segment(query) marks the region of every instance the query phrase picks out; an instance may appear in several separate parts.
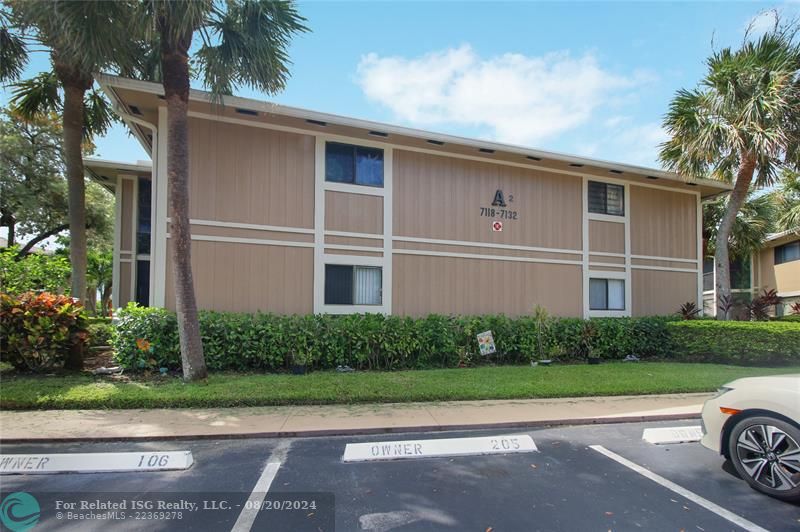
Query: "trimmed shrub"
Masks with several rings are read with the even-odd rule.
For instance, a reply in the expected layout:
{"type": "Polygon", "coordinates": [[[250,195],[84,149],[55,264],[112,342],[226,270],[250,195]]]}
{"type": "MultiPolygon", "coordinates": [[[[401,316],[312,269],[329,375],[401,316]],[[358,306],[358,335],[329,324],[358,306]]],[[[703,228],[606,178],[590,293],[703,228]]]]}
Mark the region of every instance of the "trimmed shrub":
{"type": "Polygon", "coordinates": [[[694,362],[711,362],[747,365],[770,365],[797,364],[800,360],[800,324],[789,322],[747,322],[698,320],[668,323],[668,329],[677,347],[680,360],[694,362]]]}
{"type": "Polygon", "coordinates": [[[34,294],[29,292],[16,296],[0,293],[0,358],[18,369],[25,370],[42,371],[61,366],[73,350],[83,349],[88,341],[87,320],[82,306],[69,297],[47,293],[34,294]]]}
{"type": "MultiPolygon", "coordinates": [[[[296,362],[318,369],[331,369],[344,364],[356,369],[387,370],[442,368],[487,364],[526,364],[532,360],[550,359],[562,362],[585,361],[587,354],[580,344],[584,320],[576,318],[547,318],[542,325],[542,352],[538,352],[538,322],[532,317],[511,318],[501,315],[473,316],[451,316],[433,315],[417,318],[372,314],[285,316],[261,313],[251,314],[202,311],[199,320],[206,361],[209,370],[264,371],[283,371],[296,362]],[[487,330],[492,331],[498,352],[488,357],[480,356],[476,335],[487,330]]],[[[175,315],[163,309],[143,308],[132,304],[118,313],[118,320],[113,339],[117,361],[125,368],[136,370],[180,367],[180,350],[175,315]]],[[[610,360],[621,359],[630,354],[647,359],[671,358],[674,350],[667,326],[674,318],[601,318],[591,320],[597,331],[592,340],[592,356],[610,360]]]]}
{"type": "Polygon", "coordinates": [[[114,329],[113,326],[110,322],[99,321],[89,322],[87,327],[89,334],[89,344],[92,346],[107,346],[111,345],[112,338],[114,329]]]}

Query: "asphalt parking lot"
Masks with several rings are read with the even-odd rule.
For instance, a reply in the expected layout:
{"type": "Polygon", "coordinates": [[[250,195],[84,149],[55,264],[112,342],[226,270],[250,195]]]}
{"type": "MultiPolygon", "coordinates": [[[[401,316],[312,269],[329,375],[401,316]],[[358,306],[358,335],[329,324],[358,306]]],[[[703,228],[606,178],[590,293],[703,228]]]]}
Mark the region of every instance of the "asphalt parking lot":
{"type": "Polygon", "coordinates": [[[141,451],[148,450],[192,450],[195,463],[189,470],[127,473],[8,475],[0,477],[2,495],[22,491],[34,494],[42,506],[41,517],[34,530],[249,530],[338,530],[342,531],[437,530],[515,531],[520,530],[636,530],[661,531],[783,530],[800,529],[800,506],[771,499],[750,489],[718,456],[695,443],[657,446],[641,441],[645,427],[693,425],[697,421],[563,427],[528,431],[487,431],[293,439],[266,439],[41,445],[3,445],[2,454],[141,451]],[[538,448],[536,452],[369,462],[343,463],[342,456],[347,443],[483,436],[501,434],[530,434],[538,448]],[[53,505],[68,495],[74,500],[111,500],[166,501],[167,508],[126,508],[124,512],[76,511],[69,520],[63,507],[60,520],[53,505]],[[654,473],[656,481],[642,471],[654,473]]]}

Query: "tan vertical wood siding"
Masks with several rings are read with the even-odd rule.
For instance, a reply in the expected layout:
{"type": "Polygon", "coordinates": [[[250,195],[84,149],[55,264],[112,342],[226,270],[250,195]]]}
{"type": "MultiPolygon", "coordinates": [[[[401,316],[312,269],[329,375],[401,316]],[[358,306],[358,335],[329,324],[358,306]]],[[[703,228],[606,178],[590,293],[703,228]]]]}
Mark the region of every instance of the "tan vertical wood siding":
{"type": "Polygon", "coordinates": [[[683,303],[697,301],[697,273],[692,273],[634,269],[631,274],[632,278],[632,307],[633,316],[660,315],[675,314],[683,303]]]}
{"type": "Polygon", "coordinates": [[[133,234],[136,198],[134,193],[135,189],[135,181],[131,179],[121,179],[122,192],[121,203],[121,226],[116,229],[120,231],[120,252],[135,252],[133,238],[133,234]]]}
{"type": "Polygon", "coordinates": [[[119,275],[119,285],[112,288],[118,292],[118,303],[121,308],[125,306],[134,299],[131,287],[133,272],[133,268],[134,262],[120,262],[119,275]]]}
{"type": "MultiPolygon", "coordinates": [[[[252,312],[260,311],[287,314],[304,314],[313,312],[313,249],[281,246],[218,242],[192,241],[192,266],[199,309],[223,311],[252,312]]],[[[175,302],[173,285],[172,264],[168,254],[166,285],[166,307],[174,310],[175,302]]]]}
{"type": "Polygon", "coordinates": [[[275,131],[190,117],[189,126],[190,154],[190,218],[198,219],[294,227],[313,228],[315,140],[313,136],[275,131]]]}
{"type": "Polygon", "coordinates": [[[580,316],[582,311],[581,282],[581,268],[577,266],[424,256],[393,255],[393,314],[423,316],[430,313],[451,314],[478,314],[501,313],[513,316],[529,314],[535,305],[540,304],[552,314],[562,316],[580,316]]]}
{"type": "Polygon", "coordinates": [[[781,293],[792,293],[800,291],[800,261],[793,261],[776,265],[774,261],[775,248],[772,247],[761,250],[759,255],[760,265],[760,279],[756,279],[759,290],[767,290],[774,289],[781,293]]]}
{"type": "Polygon", "coordinates": [[[589,248],[591,253],[592,252],[625,253],[625,224],[621,223],[593,220],[589,220],[589,248]]]}
{"type": "Polygon", "coordinates": [[[581,180],[578,176],[558,175],[538,170],[505,166],[407,151],[396,149],[393,153],[394,160],[393,173],[393,231],[398,236],[521,245],[567,249],[581,249],[581,180]],[[481,216],[480,207],[491,208],[496,190],[503,190],[507,207],[496,207],[496,216],[481,216]],[[517,212],[517,219],[503,219],[499,209],[517,212]],[[492,232],[493,220],[504,221],[503,232],[492,232]]]}
{"type": "Polygon", "coordinates": [[[325,229],[331,231],[339,231],[378,234],[383,234],[383,197],[377,196],[330,191],[325,191],[325,229]]]}
{"type": "Polygon", "coordinates": [[[697,199],[695,195],[631,185],[630,189],[631,235],[632,254],[665,257],[697,259],[697,199]]]}

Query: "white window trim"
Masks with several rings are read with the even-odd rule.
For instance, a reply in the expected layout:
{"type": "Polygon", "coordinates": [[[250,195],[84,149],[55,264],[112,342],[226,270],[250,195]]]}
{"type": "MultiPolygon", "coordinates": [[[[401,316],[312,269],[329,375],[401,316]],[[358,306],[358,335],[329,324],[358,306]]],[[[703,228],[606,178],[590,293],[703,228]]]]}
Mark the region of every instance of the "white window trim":
{"type": "Polygon", "coordinates": [[[590,175],[584,175],[582,187],[582,236],[583,258],[582,262],[583,274],[582,292],[583,296],[583,315],[584,319],[595,317],[630,317],[632,313],[632,268],[631,239],[631,225],[630,221],[631,205],[630,183],[625,181],[612,178],[602,178],[590,175]],[[624,197],[623,204],[624,216],[590,213],[588,209],[588,187],[589,181],[599,182],[622,185],[624,197]],[[590,310],[589,291],[590,278],[603,279],[622,279],[625,284],[625,310],[590,310]],[[624,224],[624,241],[625,249],[624,254],[603,252],[590,252],[589,226],[591,221],[604,221],[624,224]],[[595,263],[589,260],[590,255],[603,256],[624,257],[624,264],[607,264],[625,271],[592,270],[591,268],[595,263]]]}
{"type": "Polygon", "coordinates": [[[350,139],[347,143],[359,146],[380,148],[384,150],[384,183],[382,188],[372,186],[329,182],[325,180],[326,143],[330,141],[341,142],[341,137],[319,134],[315,138],[315,190],[314,243],[314,273],[313,310],[315,314],[324,313],[334,314],[367,313],[391,314],[392,304],[392,227],[393,151],[392,146],[385,143],[356,139],[350,139]],[[324,301],[325,264],[361,266],[376,266],[382,268],[382,305],[326,305],[324,301]],[[383,197],[383,234],[375,234],[329,231],[325,230],[325,195],[327,191],[343,192],[383,197]],[[353,236],[383,240],[383,247],[367,247],[325,243],[325,235],[336,236],[353,236]],[[383,252],[383,257],[326,254],[325,249],[351,251],[383,252]]]}
{"type": "Polygon", "coordinates": [[[322,295],[322,302],[319,310],[314,313],[342,314],[361,313],[376,313],[389,314],[389,308],[387,308],[386,295],[385,291],[386,281],[385,263],[384,258],[372,257],[323,254],[322,276],[319,279],[315,278],[315,285],[321,287],[322,295]],[[358,305],[324,304],[325,269],[325,265],[337,265],[356,266],[379,267],[382,269],[382,280],[381,305],[358,305]]]}
{"type": "Polygon", "coordinates": [[[629,308],[629,294],[630,290],[629,281],[629,273],[626,271],[621,272],[607,271],[592,271],[589,276],[589,280],[593,279],[606,280],[612,279],[615,280],[621,280],[624,282],[625,298],[625,309],[619,310],[601,310],[589,309],[590,317],[625,317],[630,315],[629,308]]]}

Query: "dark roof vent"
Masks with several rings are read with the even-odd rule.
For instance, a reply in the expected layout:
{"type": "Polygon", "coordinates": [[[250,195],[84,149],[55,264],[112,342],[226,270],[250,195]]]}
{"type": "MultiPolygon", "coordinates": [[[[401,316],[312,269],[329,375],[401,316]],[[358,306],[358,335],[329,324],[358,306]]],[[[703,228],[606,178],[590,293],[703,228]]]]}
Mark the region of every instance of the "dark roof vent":
{"type": "Polygon", "coordinates": [[[539,157],[531,156],[527,156],[527,159],[535,161],[540,161],[543,160],[539,157]]]}
{"type": "Polygon", "coordinates": [[[610,173],[619,174],[623,174],[623,171],[614,169],[610,169],[609,171],[610,173]]]}
{"type": "Polygon", "coordinates": [[[385,137],[384,138],[389,136],[388,133],[383,132],[379,131],[376,131],[372,130],[374,131],[369,131],[369,134],[373,136],[381,137],[385,137]]]}
{"type": "Polygon", "coordinates": [[[646,175],[647,179],[656,180],[660,179],[659,178],[659,177],[651,175],[646,175]]]}
{"type": "Polygon", "coordinates": [[[491,154],[495,153],[495,150],[486,148],[480,148],[479,151],[483,153],[491,154]]]}
{"type": "Polygon", "coordinates": [[[326,126],[328,125],[327,122],[322,121],[318,120],[311,119],[307,119],[306,122],[313,125],[322,126],[326,126]]]}
{"type": "Polygon", "coordinates": [[[143,116],[141,111],[137,106],[133,105],[129,105],[130,112],[135,115],[143,116]]]}
{"type": "Polygon", "coordinates": [[[235,108],[236,113],[252,116],[258,116],[258,112],[253,110],[242,108],[235,108]]]}
{"type": "Polygon", "coordinates": [[[434,145],[441,146],[445,144],[443,141],[434,140],[429,139],[427,142],[434,145]]]}
{"type": "Polygon", "coordinates": [[[579,163],[570,163],[569,166],[573,167],[577,167],[579,168],[584,166],[583,164],[579,163]]]}
{"type": "Polygon", "coordinates": [[[697,183],[691,182],[690,182],[685,183],[689,186],[697,186],[697,183]]]}

